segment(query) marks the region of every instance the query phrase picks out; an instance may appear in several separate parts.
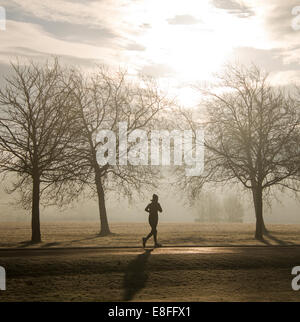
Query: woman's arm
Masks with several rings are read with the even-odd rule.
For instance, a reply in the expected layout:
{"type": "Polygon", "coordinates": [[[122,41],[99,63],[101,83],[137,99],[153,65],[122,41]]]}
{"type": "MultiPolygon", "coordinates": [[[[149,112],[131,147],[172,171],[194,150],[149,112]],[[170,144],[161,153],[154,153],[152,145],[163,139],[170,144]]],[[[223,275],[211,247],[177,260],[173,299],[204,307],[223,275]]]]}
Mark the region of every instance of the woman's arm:
{"type": "Polygon", "coordinates": [[[150,210],[150,204],[148,204],[145,209],[146,212],[149,212],[150,210]]]}
{"type": "Polygon", "coordinates": [[[161,212],[162,212],[162,209],[160,204],[158,202],[158,211],[161,212]]]}

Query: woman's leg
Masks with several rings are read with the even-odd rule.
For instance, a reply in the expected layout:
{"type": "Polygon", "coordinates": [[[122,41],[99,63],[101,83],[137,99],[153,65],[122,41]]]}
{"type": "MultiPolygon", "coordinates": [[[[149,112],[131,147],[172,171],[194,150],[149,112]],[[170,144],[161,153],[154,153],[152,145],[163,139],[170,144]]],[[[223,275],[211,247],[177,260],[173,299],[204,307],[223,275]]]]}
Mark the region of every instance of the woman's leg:
{"type": "Polygon", "coordinates": [[[145,239],[146,239],[146,242],[150,237],[151,239],[151,237],[153,234],[152,229],[151,232],[147,235],[145,239]]]}
{"type": "Polygon", "coordinates": [[[157,242],[157,231],[156,226],[153,230],[154,241],[155,245],[159,244],[157,242]]]}
{"type": "Polygon", "coordinates": [[[150,214],[149,219],[149,223],[151,227],[151,231],[143,241],[143,242],[145,246],[146,241],[153,236],[154,236],[154,242],[156,246],[157,244],[157,230],[158,218],[156,217],[152,217],[150,214]]]}
{"type": "Polygon", "coordinates": [[[146,242],[150,237],[151,239],[151,237],[153,234],[153,228],[152,230],[153,222],[153,217],[152,219],[151,214],[148,219],[149,224],[151,228],[151,229],[150,233],[146,236],[145,241],[146,242]]]}
{"type": "Polygon", "coordinates": [[[153,235],[154,237],[154,241],[156,245],[157,241],[157,232],[156,225],[151,225],[151,232],[147,235],[146,240],[147,240],[153,235]]]}

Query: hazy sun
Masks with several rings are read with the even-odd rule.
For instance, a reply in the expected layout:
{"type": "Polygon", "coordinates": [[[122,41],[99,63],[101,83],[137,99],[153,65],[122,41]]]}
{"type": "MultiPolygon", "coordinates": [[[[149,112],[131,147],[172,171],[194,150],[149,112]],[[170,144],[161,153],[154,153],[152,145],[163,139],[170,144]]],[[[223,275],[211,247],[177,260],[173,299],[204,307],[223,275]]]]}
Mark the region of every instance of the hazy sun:
{"type": "MultiPolygon", "coordinates": [[[[161,77],[169,78],[168,82],[186,85],[192,82],[204,80],[209,81],[214,73],[229,59],[233,49],[237,47],[248,46],[255,43],[256,47],[264,44],[265,40],[258,23],[251,18],[244,19],[213,7],[209,1],[192,0],[188,1],[166,0],[162,1],[152,0],[146,0],[141,7],[137,4],[127,12],[127,21],[136,26],[147,26],[139,33],[133,34],[132,38],[137,43],[142,45],[144,49],[140,54],[135,53],[128,53],[131,66],[135,64],[137,71],[142,66],[159,66],[161,70],[161,77]]],[[[191,98],[191,92],[185,90],[185,102],[191,98]]]]}

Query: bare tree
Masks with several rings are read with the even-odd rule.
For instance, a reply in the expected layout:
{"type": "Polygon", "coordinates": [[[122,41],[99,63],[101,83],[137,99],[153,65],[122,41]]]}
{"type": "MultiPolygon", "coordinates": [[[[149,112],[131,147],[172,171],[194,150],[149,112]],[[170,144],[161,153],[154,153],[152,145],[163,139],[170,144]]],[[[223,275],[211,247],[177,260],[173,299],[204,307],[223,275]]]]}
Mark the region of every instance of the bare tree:
{"type": "Polygon", "coordinates": [[[42,193],[47,192],[47,199],[53,203],[53,198],[61,198],[61,193],[64,188],[66,173],[65,169],[70,168],[68,164],[70,156],[67,147],[74,135],[70,127],[73,118],[69,104],[69,88],[64,83],[62,76],[63,72],[57,60],[43,65],[38,65],[32,62],[26,65],[12,64],[12,76],[6,78],[6,86],[0,90],[0,170],[3,174],[8,173],[14,173],[16,180],[11,191],[20,190],[22,195],[22,200],[25,206],[30,199],[32,220],[32,242],[41,242],[40,221],[40,202],[42,193]]]}
{"type": "MultiPolygon", "coordinates": [[[[245,188],[251,190],[255,209],[256,221],[256,227],[255,238],[261,239],[266,231],[263,218],[263,200],[274,186],[299,191],[299,164],[300,160],[299,149],[299,106],[296,101],[282,89],[274,88],[268,83],[268,76],[255,66],[247,68],[242,66],[228,66],[222,75],[219,75],[215,85],[210,88],[198,88],[206,98],[204,103],[206,112],[202,119],[202,126],[205,126],[205,171],[201,177],[188,177],[181,176],[181,184],[188,189],[193,197],[199,192],[204,184],[211,183],[218,183],[227,184],[231,182],[240,183],[245,188]]],[[[185,113],[185,117],[194,129],[198,124],[185,113]]]]}
{"type": "Polygon", "coordinates": [[[111,72],[106,68],[101,67],[92,75],[84,75],[78,71],[72,71],[70,75],[74,109],[78,119],[73,125],[81,135],[73,149],[73,160],[81,168],[81,174],[77,179],[91,189],[98,201],[100,218],[100,235],[104,236],[110,233],[105,202],[106,191],[114,191],[116,195],[131,197],[136,192],[141,192],[143,188],[154,187],[159,176],[159,168],[148,165],[141,165],[123,164],[119,162],[123,153],[129,153],[134,144],[128,144],[126,151],[119,151],[119,122],[127,122],[127,136],[135,130],[143,129],[149,132],[158,120],[160,111],[166,107],[166,99],[162,97],[158,88],[154,81],[148,78],[139,79],[139,84],[129,80],[129,75],[124,71],[111,72]],[[106,164],[101,166],[97,161],[97,151],[102,142],[97,142],[96,135],[101,130],[110,130],[116,133],[116,165],[106,164]]]}

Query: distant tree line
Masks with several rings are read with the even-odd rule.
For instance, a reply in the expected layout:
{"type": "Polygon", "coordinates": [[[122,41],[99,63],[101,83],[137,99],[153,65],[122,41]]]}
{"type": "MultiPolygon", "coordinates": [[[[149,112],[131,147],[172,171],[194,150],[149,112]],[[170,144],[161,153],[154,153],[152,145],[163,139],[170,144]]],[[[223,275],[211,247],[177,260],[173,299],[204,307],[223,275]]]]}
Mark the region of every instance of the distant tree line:
{"type": "Polygon", "coordinates": [[[238,196],[231,194],[220,197],[216,193],[208,192],[202,192],[199,196],[194,204],[194,207],[196,211],[195,222],[201,222],[216,223],[220,222],[237,223],[242,223],[244,218],[244,208],[241,200],[238,196]]]}

